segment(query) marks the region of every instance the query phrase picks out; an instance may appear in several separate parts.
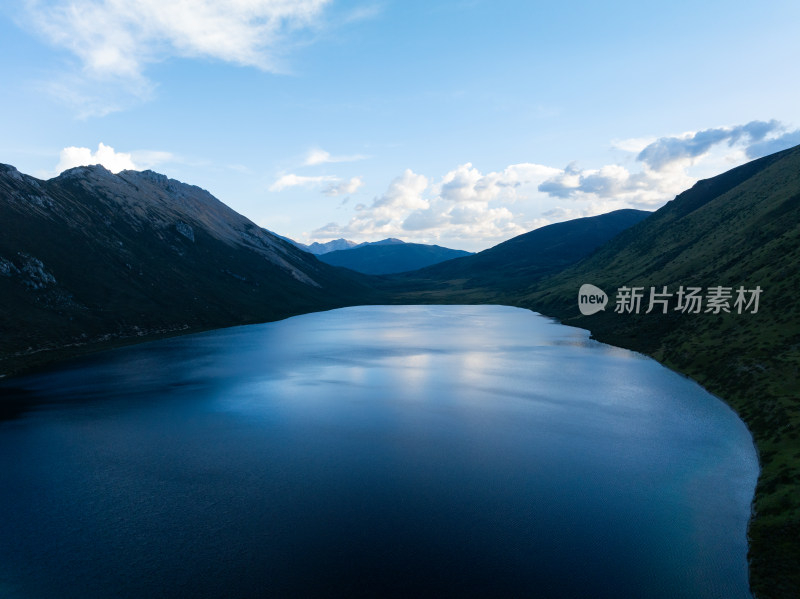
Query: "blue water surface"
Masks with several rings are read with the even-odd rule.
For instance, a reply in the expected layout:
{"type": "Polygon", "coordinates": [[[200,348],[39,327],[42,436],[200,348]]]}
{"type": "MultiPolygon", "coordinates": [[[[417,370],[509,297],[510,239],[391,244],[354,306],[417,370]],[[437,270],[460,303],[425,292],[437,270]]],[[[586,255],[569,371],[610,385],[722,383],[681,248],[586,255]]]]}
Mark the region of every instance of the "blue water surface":
{"type": "Polygon", "coordinates": [[[3,383],[24,393],[27,411],[0,423],[0,596],[32,598],[179,597],[398,597],[445,596],[643,598],[748,598],[746,530],[758,467],[751,436],[732,410],[693,382],[640,355],[592,341],[586,331],[560,325],[526,310],[500,306],[380,306],[350,308],[161,341],[96,355],[48,372],[3,383]]]}

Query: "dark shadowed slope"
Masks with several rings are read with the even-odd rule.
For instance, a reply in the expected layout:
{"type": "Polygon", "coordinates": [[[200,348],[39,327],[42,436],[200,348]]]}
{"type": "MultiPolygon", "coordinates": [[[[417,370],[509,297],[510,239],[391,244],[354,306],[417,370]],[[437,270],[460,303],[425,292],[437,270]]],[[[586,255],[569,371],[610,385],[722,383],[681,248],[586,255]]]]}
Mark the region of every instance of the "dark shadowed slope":
{"type": "Polygon", "coordinates": [[[529,289],[544,276],[559,271],[584,257],[621,232],[649,216],[650,212],[628,209],[597,216],[582,218],[546,226],[519,236],[474,255],[447,261],[418,271],[385,278],[383,285],[397,295],[399,301],[412,301],[483,303],[489,301],[503,302],[503,297],[510,292],[517,293],[529,289]]]}
{"type": "Polygon", "coordinates": [[[366,244],[355,248],[330,252],[319,256],[320,260],[332,265],[348,268],[362,273],[375,275],[390,274],[420,269],[452,259],[472,255],[468,252],[432,245],[409,243],[390,244],[379,242],[371,244],[366,244]]]}
{"type": "Polygon", "coordinates": [[[92,347],[104,343],[281,318],[293,314],[363,302],[368,293],[359,275],[320,263],[316,258],[271,235],[203,190],[151,172],[124,171],[116,175],[99,166],[74,168],[46,182],[22,174],[3,164],[0,168],[0,374],[76,351],[75,347],[92,347]]]}

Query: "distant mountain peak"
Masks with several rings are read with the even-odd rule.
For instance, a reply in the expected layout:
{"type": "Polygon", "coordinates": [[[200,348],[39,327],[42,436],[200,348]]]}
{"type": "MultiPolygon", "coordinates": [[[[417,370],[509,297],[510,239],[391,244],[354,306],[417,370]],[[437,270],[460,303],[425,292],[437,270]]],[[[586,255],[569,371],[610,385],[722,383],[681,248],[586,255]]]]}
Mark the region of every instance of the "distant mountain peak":
{"type": "Polygon", "coordinates": [[[8,164],[0,163],[0,173],[4,173],[6,174],[13,175],[13,173],[19,173],[18,169],[17,168],[13,166],[8,164]]]}
{"type": "Polygon", "coordinates": [[[390,245],[405,244],[406,242],[396,238],[388,238],[373,242],[366,242],[359,244],[355,247],[360,247],[368,245],[390,245]]]}
{"type": "Polygon", "coordinates": [[[90,176],[99,177],[111,177],[115,176],[110,170],[99,164],[94,165],[78,166],[65,170],[56,177],[56,179],[61,179],[82,178],[90,176]]]}
{"type": "Polygon", "coordinates": [[[339,238],[324,243],[316,242],[302,248],[316,255],[320,255],[335,251],[349,249],[357,247],[357,243],[343,238],[339,238]]]}
{"type": "Polygon", "coordinates": [[[433,245],[406,243],[399,240],[390,238],[378,242],[364,243],[350,249],[326,253],[317,257],[322,261],[335,266],[342,266],[366,274],[384,275],[414,270],[453,259],[472,255],[468,252],[433,245]]]}
{"type": "Polygon", "coordinates": [[[325,242],[314,242],[307,245],[277,234],[271,231],[271,233],[303,250],[319,256],[333,252],[347,250],[376,245],[399,245],[407,243],[397,238],[387,238],[382,240],[371,242],[363,242],[359,243],[342,238],[335,239],[325,242]]]}

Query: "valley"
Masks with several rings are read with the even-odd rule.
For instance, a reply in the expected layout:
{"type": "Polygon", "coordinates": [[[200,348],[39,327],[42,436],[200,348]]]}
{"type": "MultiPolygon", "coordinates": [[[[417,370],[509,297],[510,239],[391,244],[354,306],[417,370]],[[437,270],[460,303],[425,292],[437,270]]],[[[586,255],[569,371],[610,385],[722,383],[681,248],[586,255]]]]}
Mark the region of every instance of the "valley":
{"type": "MultiPolygon", "coordinates": [[[[151,172],[124,171],[116,176],[99,166],[75,168],[48,182],[24,175],[8,165],[0,167],[0,373],[6,377],[76,355],[161,337],[244,324],[278,320],[297,314],[368,304],[501,304],[526,308],[588,330],[595,339],[644,353],[698,382],[733,407],[754,435],[761,467],[750,529],[750,584],[757,598],[792,597],[800,584],[800,405],[800,303],[796,296],[800,278],[800,146],[761,158],[693,186],[654,213],[628,209],[542,227],[479,253],[445,261],[411,272],[370,276],[330,265],[254,224],[202,190],[151,172]],[[616,312],[613,291],[623,287],[739,287],[763,289],[758,313],[668,313],[632,314],[616,312]],[[609,293],[607,309],[585,317],[578,312],[578,288],[587,282],[609,293]]],[[[361,248],[343,250],[354,257],[361,248]]]]}

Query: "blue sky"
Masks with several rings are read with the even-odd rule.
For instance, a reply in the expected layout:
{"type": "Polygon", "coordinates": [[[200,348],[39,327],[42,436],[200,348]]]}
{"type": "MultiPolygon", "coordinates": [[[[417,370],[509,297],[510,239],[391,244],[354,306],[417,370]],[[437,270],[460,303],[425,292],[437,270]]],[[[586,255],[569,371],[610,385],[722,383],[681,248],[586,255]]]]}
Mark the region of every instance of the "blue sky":
{"type": "Polygon", "coordinates": [[[361,241],[392,237],[477,251],[544,224],[625,207],[655,209],[700,178],[715,175],[750,159],[800,143],[800,5],[795,1],[611,2],[328,0],[30,0],[4,3],[0,11],[0,80],[0,161],[43,179],[82,163],[102,163],[112,170],[149,168],[202,187],[264,227],[305,242],[342,237],[361,241]]]}

